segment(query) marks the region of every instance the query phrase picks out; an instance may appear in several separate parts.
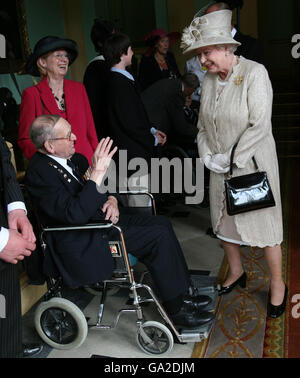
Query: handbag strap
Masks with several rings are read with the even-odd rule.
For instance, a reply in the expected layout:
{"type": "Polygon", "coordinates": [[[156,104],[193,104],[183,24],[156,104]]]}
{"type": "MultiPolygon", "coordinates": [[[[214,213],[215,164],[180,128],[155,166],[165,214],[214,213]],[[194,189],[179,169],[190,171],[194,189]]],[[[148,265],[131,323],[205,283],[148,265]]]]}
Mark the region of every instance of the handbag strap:
{"type": "MultiPolygon", "coordinates": [[[[231,152],[230,163],[230,176],[232,176],[233,170],[233,166],[234,154],[238,144],[238,141],[233,147],[231,152]]],[[[253,155],[252,159],[254,163],[256,170],[259,170],[259,168],[255,159],[253,155]]]]}

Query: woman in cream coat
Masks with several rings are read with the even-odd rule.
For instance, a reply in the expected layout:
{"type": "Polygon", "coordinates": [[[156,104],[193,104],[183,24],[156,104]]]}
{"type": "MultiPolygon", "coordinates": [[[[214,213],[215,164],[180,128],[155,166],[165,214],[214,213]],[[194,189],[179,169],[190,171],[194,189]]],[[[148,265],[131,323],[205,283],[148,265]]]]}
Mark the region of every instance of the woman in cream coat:
{"type": "Polygon", "coordinates": [[[278,164],[275,143],[272,133],[271,117],[272,113],[272,89],[268,74],[264,66],[253,61],[233,55],[235,50],[240,43],[231,38],[231,10],[222,10],[194,19],[190,26],[183,31],[182,43],[183,53],[194,51],[207,69],[203,84],[198,126],[199,130],[198,139],[199,156],[210,171],[210,199],[211,219],[214,231],[221,240],[229,263],[229,275],[219,291],[220,295],[228,293],[238,284],[242,287],[246,287],[246,277],[240,257],[239,245],[244,244],[263,248],[270,272],[270,283],[271,297],[269,305],[269,317],[278,317],[284,312],[287,298],[287,289],[282,278],[282,255],[280,246],[283,236],[278,164]],[[275,207],[258,210],[232,216],[227,215],[225,199],[224,181],[229,171],[231,149],[238,142],[234,158],[233,177],[255,172],[255,168],[252,159],[254,155],[260,169],[267,172],[276,203],[275,207]]]}

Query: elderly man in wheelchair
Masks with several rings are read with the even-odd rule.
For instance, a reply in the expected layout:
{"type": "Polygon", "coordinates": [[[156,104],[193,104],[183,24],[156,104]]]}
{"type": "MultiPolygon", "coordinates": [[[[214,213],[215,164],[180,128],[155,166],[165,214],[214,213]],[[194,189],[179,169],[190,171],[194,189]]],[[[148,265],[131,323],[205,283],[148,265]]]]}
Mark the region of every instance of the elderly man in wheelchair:
{"type": "Polygon", "coordinates": [[[41,222],[51,228],[56,225],[67,226],[77,226],[100,223],[106,227],[104,231],[92,227],[64,232],[53,232],[47,240],[51,256],[64,283],[71,287],[93,284],[110,279],[114,268],[114,264],[108,241],[118,229],[126,244],[126,249],[141,262],[145,264],[150,273],[156,288],[156,294],[162,305],[158,304],[161,313],[174,324],[174,327],[195,328],[212,321],[215,316],[204,308],[211,302],[210,296],[193,294],[189,290],[191,282],[187,266],[180,246],[170,222],[162,216],[126,215],[118,210],[118,194],[103,194],[99,189],[116,148],[112,149],[112,141],[108,138],[101,140],[93,156],[92,168],[88,181],[83,178],[89,166],[86,158],[75,151],[76,136],[72,132],[71,125],[58,115],[44,115],[37,118],[33,123],[30,130],[30,138],[38,150],[31,160],[26,174],[25,183],[30,195],[38,210],[41,222]]]}

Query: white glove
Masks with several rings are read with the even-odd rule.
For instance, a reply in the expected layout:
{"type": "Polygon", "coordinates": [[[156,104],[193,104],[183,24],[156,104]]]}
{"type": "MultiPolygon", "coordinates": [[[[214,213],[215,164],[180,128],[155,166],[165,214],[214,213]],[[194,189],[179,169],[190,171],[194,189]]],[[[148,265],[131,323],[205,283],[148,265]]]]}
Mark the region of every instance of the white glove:
{"type": "MultiPolygon", "coordinates": [[[[217,164],[213,161],[213,156],[209,155],[206,155],[203,159],[205,166],[210,170],[214,172],[219,174],[221,173],[223,174],[229,172],[230,168],[229,165],[227,168],[223,168],[223,167],[217,164]]],[[[215,154],[214,156],[216,156],[215,154]]]]}
{"type": "Polygon", "coordinates": [[[219,166],[223,168],[226,168],[230,166],[230,158],[226,155],[228,154],[216,154],[211,157],[211,162],[218,165],[219,166]]]}

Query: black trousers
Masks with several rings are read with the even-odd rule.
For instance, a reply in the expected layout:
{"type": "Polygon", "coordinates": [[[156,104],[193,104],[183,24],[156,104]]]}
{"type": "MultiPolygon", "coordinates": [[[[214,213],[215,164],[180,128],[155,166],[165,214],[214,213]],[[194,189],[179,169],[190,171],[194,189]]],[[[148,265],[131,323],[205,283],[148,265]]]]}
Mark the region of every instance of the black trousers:
{"type": "Polygon", "coordinates": [[[19,279],[18,269],[16,265],[8,264],[6,268],[0,271],[0,284],[1,306],[4,307],[4,318],[0,318],[0,358],[16,358],[22,356],[22,329],[21,306],[19,279]]]}
{"type": "Polygon", "coordinates": [[[131,254],[136,257],[145,264],[151,275],[162,301],[169,301],[179,297],[186,293],[190,285],[190,281],[188,268],[179,243],[175,234],[172,226],[168,219],[162,216],[151,217],[136,215],[130,216],[121,214],[119,224],[123,231],[127,250],[131,254]]]}

